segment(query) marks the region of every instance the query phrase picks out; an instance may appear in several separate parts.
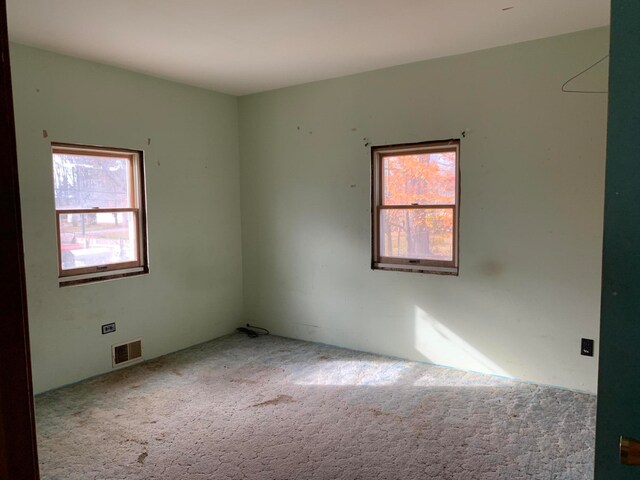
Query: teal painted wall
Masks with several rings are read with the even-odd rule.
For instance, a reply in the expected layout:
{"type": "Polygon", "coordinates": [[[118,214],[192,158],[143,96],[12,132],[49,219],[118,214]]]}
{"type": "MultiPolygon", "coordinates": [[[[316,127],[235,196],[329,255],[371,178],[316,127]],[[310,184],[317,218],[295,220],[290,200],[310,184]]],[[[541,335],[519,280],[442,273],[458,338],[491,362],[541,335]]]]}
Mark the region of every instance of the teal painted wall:
{"type": "Polygon", "coordinates": [[[638,276],[640,271],[640,2],[636,0],[612,0],[612,9],[608,136],[605,207],[601,335],[596,447],[596,480],[627,480],[640,478],[640,468],[620,465],[618,443],[620,435],[640,439],[640,283],[638,276]]]}
{"type": "Polygon", "coordinates": [[[15,106],[34,384],[37,393],[111,370],[111,344],[142,337],[145,358],[152,358],[231,332],[241,319],[242,300],[237,98],[18,45],[12,45],[11,56],[15,106]],[[74,287],[58,288],[52,169],[50,141],[140,149],[145,151],[150,265],[150,275],[74,287]],[[101,336],[100,324],[117,321],[117,333],[101,336]]]}

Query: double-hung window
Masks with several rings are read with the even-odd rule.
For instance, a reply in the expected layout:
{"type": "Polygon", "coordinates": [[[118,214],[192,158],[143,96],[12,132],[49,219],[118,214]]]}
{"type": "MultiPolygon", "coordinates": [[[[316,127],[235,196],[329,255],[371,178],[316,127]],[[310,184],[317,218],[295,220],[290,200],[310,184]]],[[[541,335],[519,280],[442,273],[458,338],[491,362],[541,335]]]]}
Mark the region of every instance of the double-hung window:
{"type": "Polygon", "coordinates": [[[59,277],[60,285],[80,283],[132,275],[148,272],[143,157],[141,151],[109,148],[56,144],[52,144],[59,277]]]}
{"type": "Polygon", "coordinates": [[[372,268],[379,269],[458,275],[458,227],[460,190],[459,165],[459,140],[372,147],[372,268]]]}

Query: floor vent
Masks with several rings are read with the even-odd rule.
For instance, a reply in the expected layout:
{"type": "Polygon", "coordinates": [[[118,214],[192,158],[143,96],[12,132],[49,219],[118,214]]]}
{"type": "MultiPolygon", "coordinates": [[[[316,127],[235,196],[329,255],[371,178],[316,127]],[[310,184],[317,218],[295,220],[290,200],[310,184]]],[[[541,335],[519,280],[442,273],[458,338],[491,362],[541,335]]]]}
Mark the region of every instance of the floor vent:
{"type": "Polygon", "coordinates": [[[113,367],[120,366],[137,361],[142,360],[142,342],[140,338],[126,343],[112,346],[112,351],[113,367]]]}

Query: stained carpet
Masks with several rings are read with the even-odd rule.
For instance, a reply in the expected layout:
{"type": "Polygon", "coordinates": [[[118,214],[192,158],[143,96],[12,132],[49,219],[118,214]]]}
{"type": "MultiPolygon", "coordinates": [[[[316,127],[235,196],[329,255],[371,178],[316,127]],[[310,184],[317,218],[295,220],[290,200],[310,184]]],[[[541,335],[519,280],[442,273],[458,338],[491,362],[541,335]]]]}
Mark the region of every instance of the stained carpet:
{"type": "Polygon", "coordinates": [[[482,479],[584,480],[592,478],[595,422],[595,397],[589,395],[272,336],[252,339],[236,334],[36,397],[39,454],[43,480],[142,479],[182,480],[227,479],[269,480],[482,479]]]}

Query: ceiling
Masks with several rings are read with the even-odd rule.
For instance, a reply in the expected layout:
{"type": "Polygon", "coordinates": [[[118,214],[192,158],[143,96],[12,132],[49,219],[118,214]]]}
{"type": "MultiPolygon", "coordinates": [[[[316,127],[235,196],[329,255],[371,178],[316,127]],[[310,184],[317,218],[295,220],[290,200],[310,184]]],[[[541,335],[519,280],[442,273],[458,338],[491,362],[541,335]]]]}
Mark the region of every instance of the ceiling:
{"type": "Polygon", "coordinates": [[[609,24],[610,0],[54,0],[8,0],[9,32],[12,41],[230,94],[241,95],[428,59],[462,53],[601,26],[609,24]]]}

